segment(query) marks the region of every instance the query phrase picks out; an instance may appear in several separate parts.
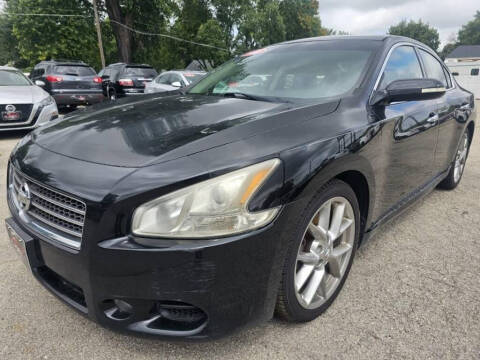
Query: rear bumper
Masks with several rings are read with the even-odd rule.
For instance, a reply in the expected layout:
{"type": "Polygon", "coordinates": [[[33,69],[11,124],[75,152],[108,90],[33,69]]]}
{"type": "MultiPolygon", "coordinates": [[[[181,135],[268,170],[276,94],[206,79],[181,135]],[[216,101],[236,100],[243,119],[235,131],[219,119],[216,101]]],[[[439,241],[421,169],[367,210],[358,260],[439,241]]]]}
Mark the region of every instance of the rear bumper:
{"type": "Polygon", "coordinates": [[[284,255],[281,236],[284,213],[268,227],[243,235],[227,238],[211,240],[169,241],[160,248],[145,248],[129,237],[113,239],[100,242],[90,241],[83,243],[79,252],[63,249],[28,229],[12,210],[12,202],[8,201],[13,217],[6,221],[32,238],[34,252],[30,254],[33,274],[46,288],[86,316],[104,326],[118,331],[171,338],[200,339],[217,338],[246,325],[272,318],[284,255]],[[189,310],[169,309],[173,306],[190,306],[189,310]],[[178,320],[171,320],[172,314],[178,320]]]}
{"type": "Polygon", "coordinates": [[[84,105],[95,104],[104,101],[105,97],[102,91],[88,92],[76,91],[56,90],[52,90],[52,95],[56,101],[57,105],[84,105]]]}

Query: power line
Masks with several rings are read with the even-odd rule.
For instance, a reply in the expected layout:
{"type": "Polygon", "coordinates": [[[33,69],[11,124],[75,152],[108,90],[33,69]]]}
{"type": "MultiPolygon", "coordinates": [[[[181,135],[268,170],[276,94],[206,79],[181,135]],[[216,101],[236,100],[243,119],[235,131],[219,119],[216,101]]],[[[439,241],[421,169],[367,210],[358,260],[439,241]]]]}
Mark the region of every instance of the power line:
{"type": "MultiPolygon", "coordinates": [[[[175,36],[166,34],[158,33],[154,33],[138,30],[130,27],[120,22],[116,21],[110,18],[109,21],[123,27],[132,32],[143,35],[148,36],[155,36],[167,38],[178,41],[188,43],[199,46],[206,47],[228,52],[228,49],[198,42],[193,41],[185,39],[175,36]]],[[[29,16],[52,17],[73,17],[92,18],[92,16],[75,14],[66,14],[32,13],[3,13],[4,15],[13,16],[29,16]]]]}

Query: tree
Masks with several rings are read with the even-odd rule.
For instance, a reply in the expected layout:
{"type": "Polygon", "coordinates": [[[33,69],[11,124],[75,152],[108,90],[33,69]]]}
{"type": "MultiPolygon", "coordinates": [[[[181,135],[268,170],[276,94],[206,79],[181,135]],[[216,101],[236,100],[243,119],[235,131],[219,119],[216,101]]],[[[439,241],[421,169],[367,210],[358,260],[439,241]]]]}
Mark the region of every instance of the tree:
{"type": "Polygon", "coordinates": [[[465,25],[464,24],[458,34],[458,40],[460,44],[469,45],[480,45],[480,11],[477,11],[474,17],[474,19],[469,22],[465,25]]]}
{"type": "Polygon", "coordinates": [[[89,62],[93,65],[99,66],[100,62],[93,22],[93,12],[92,5],[86,0],[8,0],[5,5],[8,18],[11,23],[11,32],[15,39],[15,47],[19,57],[25,61],[25,65],[30,67],[42,60],[54,58],[80,59],[89,62]],[[53,13],[83,15],[87,17],[41,17],[14,15],[18,13],[53,13]]]}
{"type": "Polygon", "coordinates": [[[401,22],[396,25],[390,27],[388,31],[389,34],[394,35],[405,36],[419,41],[427,45],[431,48],[436,51],[440,45],[439,34],[437,30],[426,23],[423,23],[422,20],[418,20],[418,22],[411,20],[408,23],[406,20],[402,20],[401,22]]]}
{"type": "Polygon", "coordinates": [[[278,1],[272,0],[274,1],[259,1],[258,6],[247,11],[247,12],[245,21],[240,25],[237,38],[238,52],[244,52],[250,49],[262,47],[285,40],[286,31],[282,16],[280,12],[280,6],[278,1]]]}
{"type": "Polygon", "coordinates": [[[446,60],[445,59],[448,55],[450,53],[458,46],[458,43],[454,42],[453,42],[445,45],[442,50],[439,54],[442,60],[446,60]]]}
{"type": "Polygon", "coordinates": [[[319,4],[318,0],[284,0],[280,2],[279,8],[285,27],[285,36],[286,40],[291,40],[317,36],[326,35],[326,31],[322,28],[320,19],[318,15],[319,4]]]}
{"type": "Polygon", "coordinates": [[[210,19],[199,27],[195,40],[200,43],[212,45],[217,48],[197,46],[194,50],[194,56],[201,64],[205,71],[209,70],[209,64],[214,67],[219,65],[227,60],[229,56],[229,52],[222,49],[228,49],[224,39],[224,32],[219,22],[214,19],[210,19]]]}

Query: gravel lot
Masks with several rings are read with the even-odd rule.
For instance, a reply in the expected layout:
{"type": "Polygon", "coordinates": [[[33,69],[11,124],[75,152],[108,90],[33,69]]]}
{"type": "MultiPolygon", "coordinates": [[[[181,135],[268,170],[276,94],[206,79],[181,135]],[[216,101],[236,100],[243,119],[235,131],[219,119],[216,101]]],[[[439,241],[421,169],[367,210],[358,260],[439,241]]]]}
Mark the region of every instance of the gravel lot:
{"type": "Polygon", "coordinates": [[[382,231],[358,252],[352,270],[343,290],[331,308],[317,320],[308,324],[293,325],[273,320],[258,327],[242,331],[230,337],[210,343],[173,343],[123,336],[102,328],[73,311],[40,286],[27,271],[8,242],[2,219],[9,217],[5,196],[6,163],[11,150],[23,134],[0,135],[0,274],[0,359],[217,359],[304,359],[317,358],[354,359],[480,359],[480,142],[478,133],[474,140],[462,183],[454,192],[435,191],[413,206],[397,219],[384,226],[382,231]]]}

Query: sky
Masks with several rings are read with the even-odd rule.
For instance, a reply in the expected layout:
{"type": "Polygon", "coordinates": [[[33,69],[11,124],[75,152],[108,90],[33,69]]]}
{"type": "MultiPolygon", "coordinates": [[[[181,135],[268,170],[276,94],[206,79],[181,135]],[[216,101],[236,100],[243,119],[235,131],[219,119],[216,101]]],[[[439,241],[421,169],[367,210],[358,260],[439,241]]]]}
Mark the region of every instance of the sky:
{"type": "Polygon", "coordinates": [[[386,34],[390,25],[395,24],[404,19],[416,21],[420,19],[434,27],[440,32],[441,47],[448,43],[452,36],[458,32],[462,25],[473,19],[474,15],[480,8],[480,0],[399,0],[395,1],[383,0],[319,0],[320,4],[319,12],[323,27],[346,31],[352,35],[373,35],[386,34]]]}

